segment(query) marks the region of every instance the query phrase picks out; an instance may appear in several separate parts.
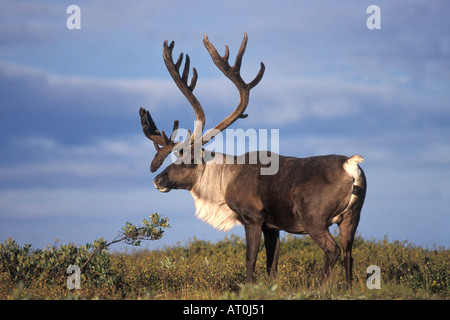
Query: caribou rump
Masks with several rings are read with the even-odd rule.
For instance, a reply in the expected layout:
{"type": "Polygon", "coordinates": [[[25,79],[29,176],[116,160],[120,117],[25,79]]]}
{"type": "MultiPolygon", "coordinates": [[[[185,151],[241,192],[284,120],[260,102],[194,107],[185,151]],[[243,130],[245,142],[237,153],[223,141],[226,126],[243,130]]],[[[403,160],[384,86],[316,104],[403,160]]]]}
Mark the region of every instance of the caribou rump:
{"type": "Polygon", "coordinates": [[[230,229],[236,224],[242,224],[245,230],[246,244],[246,282],[253,282],[253,275],[262,233],[267,254],[267,271],[270,277],[276,276],[280,245],[279,234],[280,230],[296,234],[309,234],[325,253],[324,278],[329,275],[340,254],[341,250],[329,232],[329,226],[335,223],[339,226],[341,242],[344,253],[344,260],[347,282],[352,283],[352,247],[366,193],[366,179],[363,171],[358,164],[364,161],[360,155],[351,156],[329,155],[300,158],[277,155],[278,162],[278,171],[269,175],[261,174],[261,168],[268,165],[260,161],[257,154],[249,153],[231,158],[235,159],[230,163],[230,155],[214,154],[212,161],[205,160],[205,150],[193,147],[197,144],[203,145],[207,143],[216,135],[227,128],[238,119],[248,117],[244,112],[249,102],[249,91],[261,81],[265,68],[263,62],[255,79],[247,84],[240,76],[241,61],[247,45],[247,35],[245,35],[233,66],[228,63],[229,49],[226,45],[224,56],[220,56],[205,34],[204,44],[216,66],[231,80],[238,90],[241,100],[233,112],[211,130],[202,135],[205,119],[203,109],[193,93],[198,75],[195,67],[189,86],[188,81],[190,65],[190,60],[187,54],[183,73],[179,74],[183,56],[182,52],[175,64],[172,59],[173,43],[164,42],[163,57],[167,68],[178,87],[193,107],[197,120],[192,136],[190,130],[184,142],[175,142],[179,122],[175,121],[170,139],[163,131],[159,131],[149,112],[141,107],[139,111],[144,134],[153,142],[157,152],[150,166],[151,173],[157,171],[167,156],[174,150],[180,160],[170,165],[153,179],[155,187],[162,192],[167,192],[173,189],[184,189],[190,192],[195,202],[197,216],[218,229],[226,231],[230,229]],[[248,161],[253,155],[259,160],[255,163],[248,161]]]}

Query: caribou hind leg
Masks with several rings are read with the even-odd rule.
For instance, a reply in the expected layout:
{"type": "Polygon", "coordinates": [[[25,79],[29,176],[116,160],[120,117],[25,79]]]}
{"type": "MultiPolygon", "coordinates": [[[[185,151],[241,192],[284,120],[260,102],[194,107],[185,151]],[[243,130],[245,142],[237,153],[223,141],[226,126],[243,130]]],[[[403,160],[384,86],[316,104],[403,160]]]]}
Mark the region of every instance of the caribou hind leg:
{"type": "Polygon", "coordinates": [[[325,253],[325,260],[323,274],[323,281],[327,279],[339,256],[341,252],[340,248],[331,235],[327,227],[325,230],[319,230],[309,231],[309,234],[311,237],[319,246],[325,253]]]}
{"type": "Polygon", "coordinates": [[[354,188],[352,197],[355,197],[350,206],[343,215],[343,219],[339,224],[341,242],[344,253],[344,260],[346,276],[346,281],[348,285],[351,285],[352,279],[353,257],[352,259],[352,248],[357,227],[359,223],[361,211],[364,203],[367,185],[365,176],[363,171],[360,169],[357,179],[353,184],[359,188],[354,188]]]}
{"type": "Polygon", "coordinates": [[[339,223],[340,235],[343,250],[344,254],[344,260],[346,275],[346,280],[348,285],[350,285],[352,281],[352,273],[353,263],[352,252],[352,248],[357,227],[360,219],[360,215],[362,207],[364,202],[365,190],[365,184],[362,192],[359,196],[353,207],[348,210],[343,216],[343,220],[339,223]]]}
{"type": "Polygon", "coordinates": [[[349,286],[352,281],[352,270],[353,266],[352,249],[354,238],[356,231],[357,223],[352,223],[352,219],[348,216],[345,216],[343,220],[339,225],[341,242],[342,244],[344,255],[344,260],[346,276],[346,281],[349,286]]]}

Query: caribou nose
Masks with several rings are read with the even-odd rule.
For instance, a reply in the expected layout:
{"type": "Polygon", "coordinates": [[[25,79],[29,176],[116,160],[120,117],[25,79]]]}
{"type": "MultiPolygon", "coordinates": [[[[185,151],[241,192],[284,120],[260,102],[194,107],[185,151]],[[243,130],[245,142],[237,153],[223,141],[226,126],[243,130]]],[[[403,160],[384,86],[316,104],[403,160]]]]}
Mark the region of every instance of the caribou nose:
{"type": "Polygon", "coordinates": [[[154,185],[158,190],[159,188],[159,186],[161,182],[162,178],[160,176],[156,176],[158,177],[155,177],[153,181],[154,185]]]}
{"type": "Polygon", "coordinates": [[[162,186],[162,183],[165,181],[166,177],[165,175],[160,175],[162,176],[157,176],[153,181],[155,188],[156,188],[161,192],[166,192],[170,191],[170,188],[169,188],[162,186]]]}
{"type": "Polygon", "coordinates": [[[158,184],[157,186],[156,177],[153,181],[153,183],[156,189],[157,188],[158,190],[158,184]]]}

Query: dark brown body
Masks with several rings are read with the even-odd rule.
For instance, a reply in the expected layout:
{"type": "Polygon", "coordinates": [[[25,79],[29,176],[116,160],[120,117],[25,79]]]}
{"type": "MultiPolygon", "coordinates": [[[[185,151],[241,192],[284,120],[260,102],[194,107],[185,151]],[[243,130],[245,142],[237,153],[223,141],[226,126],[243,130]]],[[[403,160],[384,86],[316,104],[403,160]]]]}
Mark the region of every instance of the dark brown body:
{"type": "MultiPolygon", "coordinates": [[[[335,263],[341,251],[329,232],[328,227],[333,223],[339,224],[346,268],[347,281],[351,283],[352,271],[351,249],[366,191],[366,182],[364,174],[357,164],[363,160],[359,158],[333,155],[306,158],[299,158],[279,156],[279,171],[273,175],[260,175],[261,164],[217,164],[213,162],[194,165],[172,164],[154,179],[155,187],[164,192],[174,189],[185,189],[190,191],[195,201],[198,216],[218,229],[229,230],[236,222],[244,225],[247,244],[247,280],[251,282],[262,233],[263,231],[267,255],[267,270],[272,277],[276,274],[279,248],[279,230],[300,234],[309,234],[312,238],[325,252],[325,260],[324,275],[328,275],[335,263]],[[357,192],[352,196],[355,184],[357,192]]],[[[243,156],[248,158],[249,154],[243,156]]]]}

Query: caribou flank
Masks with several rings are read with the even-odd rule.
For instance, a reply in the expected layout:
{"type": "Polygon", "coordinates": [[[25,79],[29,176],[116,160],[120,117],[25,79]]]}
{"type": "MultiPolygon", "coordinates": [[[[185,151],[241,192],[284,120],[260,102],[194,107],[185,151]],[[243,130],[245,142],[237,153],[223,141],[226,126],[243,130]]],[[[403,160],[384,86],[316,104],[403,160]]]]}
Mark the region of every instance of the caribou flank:
{"type": "MultiPolygon", "coordinates": [[[[191,147],[197,143],[203,145],[210,141],[215,135],[224,130],[237,120],[247,116],[244,112],[249,102],[249,91],[258,84],[264,75],[265,67],[262,61],[258,75],[248,84],[241,78],[240,69],[247,42],[246,33],[233,66],[229,65],[229,49],[226,45],[224,57],[220,55],[205,34],[203,42],[214,63],[237,88],[240,96],[240,102],[234,111],[211,130],[202,135],[205,123],[205,115],[202,107],[193,93],[197,80],[197,71],[193,67],[193,77],[188,85],[190,60],[187,54],[183,71],[180,75],[180,68],[183,58],[182,52],[175,64],[172,59],[173,43],[164,42],[163,57],[170,74],[178,87],[193,107],[197,122],[192,135],[190,133],[184,142],[174,142],[179,122],[175,120],[172,134],[168,137],[163,131],[159,131],[149,112],[141,107],[139,112],[144,133],[153,142],[157,152],[150,167],[151,172],[156,171],[171,152],[177,150],[177,156],[184,160],[171,164],[154,179],[154,186],[163,193],[175,189],[184,189],[190,192],[195,202],[197,216],[218,229],[226,231],[236,224],[244,224],[246,243],[246,278],[249,283],[252,279],[262,233],[267,254],[267,271],[272,278],[276,275],[279,250],[279,230],[297,234],[309,234],[325,253],[324,278],[329,274],[341,252],[340,248],[331,235],[328,228],[334,223],[338,224],[343,251],[347,282],[351,284],[352,274],[352,246],[366,192],[366,177],[358,164],[364,161],[358,154],[351,157],[336,155],[330,155],[301,158],[279,156],[279,171],[272,175],[261,175],[260,169],[266,165],[259,161],[255,164],[238,161],[238,157],[233,157],[236,161],[232,164],[224,160],[227,154],[215,154],[213,161],[203,160],[203,149],[196,153],[185,151],[196,149],[191,147]]],[[[255,155],[250,152],[240,156],[246,160],[255,155]]]]}

